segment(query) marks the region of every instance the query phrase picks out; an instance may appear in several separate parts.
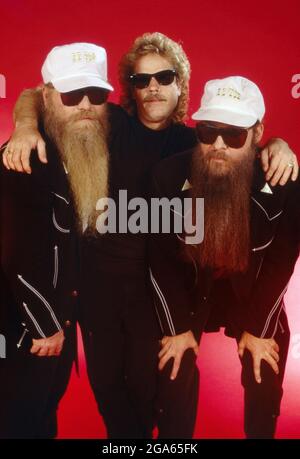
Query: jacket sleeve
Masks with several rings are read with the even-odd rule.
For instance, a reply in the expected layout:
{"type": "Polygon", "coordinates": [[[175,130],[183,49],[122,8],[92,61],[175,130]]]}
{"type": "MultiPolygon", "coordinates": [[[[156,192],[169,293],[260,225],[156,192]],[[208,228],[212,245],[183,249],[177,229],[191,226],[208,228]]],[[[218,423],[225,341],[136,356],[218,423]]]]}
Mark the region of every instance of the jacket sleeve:
{"type": "Polygon", "coordinates": [[[53,231],[51,193],[34,175],[21,174],[11,171],[5,171],[2,165],[0,173],[1,186],[0,207],[1,226],[0,230],[1,240],[1,264],[3,272],[26,327],[34,338],[48,337],[54,334],[62,328],[59,319],[59,306],[55,296],[56,295],[53,281],[55,274],[55,253],[53,239],[53,231]]]}
{"type": "Polygon", "coordinates": [[[271,245],[267,248],[259,274],[253,289],[253,293],[244,325],[244,329],[254,335],[263,338],[270,338],[274,336],[276,332],[280,313],[283,306],[283,298],[288,287],[289,280],[293,273],[295,264],[299,255],[300,235],[300,180],[296,182],[291,182],[287,185],[288,189],[281,217],[276,229],[274,238],[271,245]]]}

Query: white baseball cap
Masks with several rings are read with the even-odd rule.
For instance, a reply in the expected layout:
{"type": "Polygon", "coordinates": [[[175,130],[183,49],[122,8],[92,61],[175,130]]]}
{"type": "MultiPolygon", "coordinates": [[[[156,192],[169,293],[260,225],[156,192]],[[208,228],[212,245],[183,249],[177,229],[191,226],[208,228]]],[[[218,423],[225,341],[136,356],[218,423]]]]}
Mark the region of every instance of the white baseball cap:
{"type": "Polygon", "coordinates": [[[233,76],[222,79],[211,80],[206,83],[201,101],[200,108],[192,115],[192,119],[199,121],[202,120],[219,122],[235,126],[243,127],[247,128],[254,125],[258,120],[261,121],[265,113],[265,106],[262,94],[256,84],[246,78],[239,76],[233,76]]]}
{"type": "Polygon", "coordinates": [[[44,83],[52,83],[56,90],[63,93],[87,87],[97,87],[113,91],[113,87],[107,81],[107,57],[105,49],[94,44],[86,43],[73,43],[68,45],[56,46],[50,51],[45,60],[41,70],[44,83]]]}

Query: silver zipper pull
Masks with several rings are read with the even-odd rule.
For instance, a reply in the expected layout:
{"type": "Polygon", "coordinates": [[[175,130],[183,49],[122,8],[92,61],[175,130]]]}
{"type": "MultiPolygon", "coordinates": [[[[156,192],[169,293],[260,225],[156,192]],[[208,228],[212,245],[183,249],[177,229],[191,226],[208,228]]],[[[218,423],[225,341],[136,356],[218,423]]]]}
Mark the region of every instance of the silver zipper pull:
{"type": "Polygon", "coordinates": [[[29,330],[25,328],[19,341],[17,344],[17,348],[20,348],[24,339],[26,335],[27,332],[28,334],[29,330]]]}

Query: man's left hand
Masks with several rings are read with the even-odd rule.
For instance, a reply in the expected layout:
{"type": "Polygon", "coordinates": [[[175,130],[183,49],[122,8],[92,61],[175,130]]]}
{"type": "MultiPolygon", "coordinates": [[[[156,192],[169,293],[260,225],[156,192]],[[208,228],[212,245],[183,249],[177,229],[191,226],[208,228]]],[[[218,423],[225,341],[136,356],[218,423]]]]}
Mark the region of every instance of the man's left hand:
{"type": "Polygon", "coordinates": [[[270,140],[261,153],[261,160],[263,169],[266,173],[266,181],[271,180],[271,185],[274,186],[278,184],[285,185],[289,178],[294,181],[297,179],[299,171],[298,161],[296,156],[283,139],[275,138],[270,140]]]}
{"type": "Polygon", "coordinates": [[[259,338],[247,332],[244,332],[238,345],[238,353],[241,359],[242,358],[246,349],[251,353],[253,361],[253,368],[255,379],[257,383],[261,383],[261,360],[265,360],[271,367],[276,374],[279,374],[278,362],[279,360],[279,346],[273,338],[267,339],[259,338]]]}
{"type": "Polygon", "coordinates": [[[192,349],[197,357],[199,349],[198,344],[191,330],[186,332],[175,336],[164,336],[162,340],[161,339],[162,348],[158,355],[159,357],[159,370],[163,369],[170,358],[174,358],[173,368],[171,372],[170,379],[173,380],[177,377],[183,355],[187,349],[192,349]]]}

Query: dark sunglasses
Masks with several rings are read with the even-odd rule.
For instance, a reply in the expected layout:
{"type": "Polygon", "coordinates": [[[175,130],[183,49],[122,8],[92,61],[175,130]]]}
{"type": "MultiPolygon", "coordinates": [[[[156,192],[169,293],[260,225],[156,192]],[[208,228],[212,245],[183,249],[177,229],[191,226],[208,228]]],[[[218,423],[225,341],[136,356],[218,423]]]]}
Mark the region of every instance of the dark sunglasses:
{"type": "Polygon", "coordinates": [[[228,147],[233,148],[239,148],[243,147],[246,141],[248,134],[248,129],[244,128],[232,127],[220,128],[204,124],[197,123],[196,126],[196,133],[200,143],[209,144],[213,144],[216,140],[218,136],[221,136],[224,142],[228,147]]]}
{"type": "Polygon", "coordinates": [[[129,81],[134,87],[139,89],[143,89],[149,86],[152,76],[156,80],[158,84],[163,85],[170,85],[174,80],[177,75],[176,70],[172,69],[163,70],[152,74],[144,73],[137,73],[129,76],[129,81]]]}
{"type": "Polygon", "coordinates": [[[63,104],[67,106],[74,106],[79,104],[82,100],[85,95],[89,98],[90,103],[93,105],[100,105],[106,102],[108,98],[109,92],[108,90],[103,89],[96,87],[89,87],[64,93],[60,93],[61,99],[63,104]]]}

